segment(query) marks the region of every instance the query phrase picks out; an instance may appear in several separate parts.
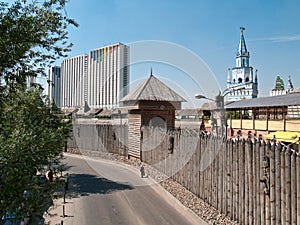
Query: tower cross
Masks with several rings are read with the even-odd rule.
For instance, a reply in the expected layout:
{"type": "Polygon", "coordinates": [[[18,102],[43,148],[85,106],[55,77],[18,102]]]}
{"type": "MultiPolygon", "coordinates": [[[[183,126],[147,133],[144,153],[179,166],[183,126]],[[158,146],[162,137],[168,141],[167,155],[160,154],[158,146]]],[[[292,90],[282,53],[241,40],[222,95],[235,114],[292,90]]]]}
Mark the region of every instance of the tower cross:
{"type": "Polygon", "coordinates": [[[241,26],[240,29],[241,34],[243,34],[243,32],[245,29],[246,28],[241,26]]]}

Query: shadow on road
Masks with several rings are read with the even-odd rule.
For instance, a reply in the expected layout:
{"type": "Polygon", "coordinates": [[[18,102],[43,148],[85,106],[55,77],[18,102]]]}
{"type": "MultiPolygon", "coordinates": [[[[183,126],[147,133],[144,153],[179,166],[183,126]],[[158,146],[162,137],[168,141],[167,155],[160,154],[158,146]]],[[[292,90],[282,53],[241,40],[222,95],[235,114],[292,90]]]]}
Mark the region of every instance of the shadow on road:
{"type": "Polygon", "coordinates": [[[125,190],[130,190],[134,189],[134,187],[130,185],[114,182],[105,178],[100,178],[92,175],[84,174],[71,174],[70,177],[70,181],[68,195],[70,197],[89,196],[87,195],[94,194],[108,194],[116,191],[125,190]]]}

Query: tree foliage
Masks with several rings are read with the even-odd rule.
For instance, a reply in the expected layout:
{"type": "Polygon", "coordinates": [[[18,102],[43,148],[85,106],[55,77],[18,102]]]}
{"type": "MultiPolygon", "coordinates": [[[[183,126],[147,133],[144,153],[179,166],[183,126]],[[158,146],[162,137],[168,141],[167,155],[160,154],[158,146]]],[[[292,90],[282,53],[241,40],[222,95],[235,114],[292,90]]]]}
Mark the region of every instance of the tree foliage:
{"type": "Polygon", "coordinates": [[[38,1],[34,0],[30,1],[20,0],[9,5],[0,1],[0,72],[4,77],[13,76],[15,72],[21,69],[28,72],[30,71],[31,75],[37,75],[37,73],[43,73],[46,67],[53,64],[58,58],[68,56],[66,55],[70,50],[72,44],[67,41],[68,37],[67,26],[71,24],[77,26],[76,22],[73,20],[68,18],[64,9],[66,2],[65,0],[50,0],[38,1]]]}
{"type": "Polygon", "coordinates": [[[50,199],[53,189],[57,186],[53,183],[47,182],[41,184],[37,175],[37,170],[41,174],[45,174],[49,167],[58,164],[68,131],[68,127],[64,124],[55,108],[45,103],[41,97],[41,93],[37,88],[34,88],[24,91],[18,89],[13,92],[7,91],[3,96],[5,100],[1,117],[0,152],[0,176],[1,180],[0,187],[0,213],[9,212],[17,213],[19,217],[29,212],[36,212],[43,209],[44,204],[50,199]]]}
{"type": "Polygon", "coordinates": [[[31,76],[44,75],[44,70],[59,58],[66,56],[72,45],[68,41],[68,35],[66,28],[70,25],[77,26],[76,22],[68,18],[65,11],[66,0],[47,0],[37,1],[17,0],[10,5],[0,1],[0,110],[0,217],[7,212],[13,213],[18,217],[22,217],[28,212],[41,210],[43,205],[47,202],[56,185],[52,183],[41,183],[36,172],[44,173],[50,166],[59,162],[69,129],[60,116],[60,111],[55,106],[50,104],[42,94],[42,90],[38,87],[26,88],[26,79],[31,76]]]}

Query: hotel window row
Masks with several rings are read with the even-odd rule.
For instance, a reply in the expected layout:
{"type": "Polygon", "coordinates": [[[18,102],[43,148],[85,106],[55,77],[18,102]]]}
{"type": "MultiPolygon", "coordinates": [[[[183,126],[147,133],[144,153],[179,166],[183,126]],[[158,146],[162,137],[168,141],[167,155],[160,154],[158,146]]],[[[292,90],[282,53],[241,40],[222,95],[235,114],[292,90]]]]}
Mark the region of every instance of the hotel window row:
{"type": "MultiPolygon", "coordinates": [[[[60,86],[60,95],[59,100],[54,101],[60,101],[60,108],[77,108],[81,107],[86,103],[92,108],[114,108],[119,106],[119,102],[129,91],[129,47],[120,43],[96,49],[91,51],[90,54],[86,54],[66,59],[61,63],[60,80],[60,84],[56,84],[60,86]]],[[[50,95],[50,89],[47,94],[50,95]]]]}

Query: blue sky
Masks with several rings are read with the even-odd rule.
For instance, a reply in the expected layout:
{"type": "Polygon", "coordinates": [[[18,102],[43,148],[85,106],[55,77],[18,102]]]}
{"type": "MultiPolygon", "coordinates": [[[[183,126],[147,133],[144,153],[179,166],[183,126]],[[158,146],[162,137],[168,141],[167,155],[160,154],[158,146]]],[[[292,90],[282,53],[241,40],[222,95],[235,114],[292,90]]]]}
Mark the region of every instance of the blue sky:
{"type": "MultiPolygon", "coordinates": [[[[240,34],[239,27],[243,25],[246,29],[244,33],[248,50],[250,54],[250,65],[258,70],[259,96],[267,96],[269,92],[275,85],[276,76],[280,74],[286,85],[289,75],[295,87],[300,87],[300,1],[294,0],[255,0],[251,1],[241,0],[209,0],[203,1],[147,0],[70,0],[66,7],[66,11],[69,17],[74,18],[79,24],[79,28],[69,28],[70,41],[75,44],[70,56],[86,53],[93,49],[118,42],[128,44],[148,40],[162,41],[180,46],[201,59],[204,65],[208,66],[220,90],[226,89],[227,69],[235,66],[235,53],[238,46],[240,34]]],[[[199,107],[202,103],[193,99],[194,94],[202,91],[207,88],[216,89],[216,87],[207,83],[207,77],[202,74],[195,80],[178,68],[154,62],[146,62],[131,66],[131,77],[132,87],[142,79],[149,75],[150,67],[154,67],[152,72],[188,100],[187,107],[199,107]]],[[[217,90],[211,93],[207,93],[208,97],[213,97],[217,90]]]]}

